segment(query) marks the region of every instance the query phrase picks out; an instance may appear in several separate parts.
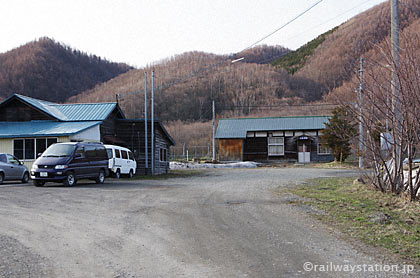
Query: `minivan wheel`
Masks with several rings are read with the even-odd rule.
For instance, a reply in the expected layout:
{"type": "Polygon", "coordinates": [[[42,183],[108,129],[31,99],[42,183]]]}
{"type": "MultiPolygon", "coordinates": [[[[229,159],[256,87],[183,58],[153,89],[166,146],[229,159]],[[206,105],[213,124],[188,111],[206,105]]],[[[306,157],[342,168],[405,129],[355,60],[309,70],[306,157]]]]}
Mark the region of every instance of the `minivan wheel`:
{"type": "Polygon", "coordinates": [[[96,179],[96,183],[100,184],[104,183],[105,179],[105,173],[102,169],[99,173],[98,177],[96,179]]]}
{"type": "Polygon", "coordinates": [[[114,174],[116,179],[120,179],[121,175],[119,168],[115,174],[114,174]]]}
{"type": "Polygon", "coordinates": [[[45,182],[37,180],[34,180],[34,184],[36,187],[40,187],[44,185],[45,183],[45,182]]]}
{"type": "Polygon", "coordinates": [[[63,182],[64,185],[67,186],[71,186],[75,185],[76,181],[76,178],[74,174],[72,173],[68,173],[64,181],[63,182]]]}
{"type": "Polygon", "coordinates": [[[134,170],[130,169],[129,176],[129,178],[133,178],[134,174],[133,175],[133,171],[134,170]]]}
{"type": "Polygon", "coordinates": [[[22,179],[22,183],[28,183],[29,179],[29,173],[27,172],[25,172],[22,179]]]}

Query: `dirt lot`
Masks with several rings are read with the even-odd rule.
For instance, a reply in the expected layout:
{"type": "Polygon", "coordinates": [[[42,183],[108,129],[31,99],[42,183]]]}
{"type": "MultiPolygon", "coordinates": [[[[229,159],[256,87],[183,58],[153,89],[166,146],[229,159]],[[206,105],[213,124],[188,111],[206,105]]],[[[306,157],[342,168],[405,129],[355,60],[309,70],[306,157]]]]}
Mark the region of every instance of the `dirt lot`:
{"type": "Polygon", "coordinates": [[[255,169],[228,169],[204,170],[197,176],[164,180],[108,180],[101,186],[87,181],[69,189],[58,185],[39,188],[32,186],[8,183],[0,186],[0,277],[289,277],[294,276],[317,277],[389,277],[382,273],[367,273],[305,272],[302,265],[308,261],[314,264],[369,264],[382,263],[380,258],[367,255],[342,240],[327,227],[312,219],[304,211],[288,204],[287,198],[278,196],[273,192],[280,186],[293,186],[309,178],[354,175],[352,171],[292,168],[288,169],[259,168],[255,169]]]}

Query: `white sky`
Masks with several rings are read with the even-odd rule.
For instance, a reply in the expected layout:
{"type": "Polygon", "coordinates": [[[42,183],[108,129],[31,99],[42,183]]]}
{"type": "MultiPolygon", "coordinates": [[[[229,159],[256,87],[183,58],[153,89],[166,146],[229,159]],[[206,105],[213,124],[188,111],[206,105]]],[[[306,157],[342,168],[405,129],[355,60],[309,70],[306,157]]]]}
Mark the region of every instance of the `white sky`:
{"type": "MultiPolygon", "coordinates": [[[[317,2],[319,0],[147,0],[0,0],[0,52],[5,52],[40,37],[47,36],[72,47],[90,54],[94,54],[115,62],[124,62],[138,68],[165,58],[188,51],[196,50],[220,54],[231,54],[242,50],[278,28],[317,2]]],[[[336,26],[357,14],[386,0],[325,0],[300,18],[261,43],[271,45],[280,45],[295,49],[324,32],[336,26]]]]}

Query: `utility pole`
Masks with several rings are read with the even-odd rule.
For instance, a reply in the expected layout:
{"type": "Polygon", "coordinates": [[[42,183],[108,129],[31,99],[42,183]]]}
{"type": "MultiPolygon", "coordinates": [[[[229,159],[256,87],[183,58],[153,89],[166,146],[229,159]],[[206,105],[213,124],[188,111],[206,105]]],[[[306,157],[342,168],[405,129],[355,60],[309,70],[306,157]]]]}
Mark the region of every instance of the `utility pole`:
{"type": "Polygon", "coordinates": [[[212,104],[212,115],[213,121],[212,126],[213,130],[212,135],[212,161],[215,162],[216,160],[216,155],[215,138],[215,121],[216,123],[215,114],[215,102],[213,99],[212,104]]]}
{"type": "Polygon", "coordinates": [[[148,123],[147,116],[148,118],[147,111],[147,100],[148,102],[147,95],[147,72],[145,72],[145,110],[144,114],[145,122],[145,173],[147,176],[148,172],[148,133],[148,123]]]}
{"type": "Polygon", "coordinates": [[[364,103],[363,88],[363,61],[364,63],[362,56],[360,59],[360,67],[359,72],[360,76],[359,93],[359,168],[361,169],[364,167],[363,162],[363,153],[364,149],[363,140],[363,134],[364,130],[363,125],[363,107],[364,103]]]}
{"type": "Polygon", "coordinates": [[[402,130],[401,115],[401,107],[400,86],[398,76],[398,71],[400,67],[399,24],[399,13],[398,0],[391,0],[391,33],[392,55],[393,62],[392,73],[391,89],[392,97],[392,107],[394,115],[395,123],[395,128],[393,128],[393,135],[395,142],[395,146],[393,158],[394,162],[395,170],[396,171],[400,168],[401,164],[401,159],[400,155],[401,151],[401,134],[402,130]]]}
{"type": "Polygon", "coordinates": [[[154,71],[152,71],[152,85],[151,92],[152,90],[151,101],[151,172],[152,176],[154,175],[155,157],[155,152],[154,147],[155,149],[154,138],[154,71]]]}

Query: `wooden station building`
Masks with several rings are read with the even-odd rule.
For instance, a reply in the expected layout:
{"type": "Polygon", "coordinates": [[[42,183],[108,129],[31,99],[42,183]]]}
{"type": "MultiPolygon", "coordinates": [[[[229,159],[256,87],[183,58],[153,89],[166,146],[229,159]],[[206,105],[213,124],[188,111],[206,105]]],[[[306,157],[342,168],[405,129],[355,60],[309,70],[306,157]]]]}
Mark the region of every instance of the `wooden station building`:
{"type": "Polygon", "coordinates": [[[288,162],[297,162],[301,163],[318,162],[329,162],[334,160],[334,156],[330,152],[329,148],[323,145],[320,137],[324,128],[329,116],[302,116],[300,117],[251,118],[227,119],[221,119],[218,124],[216,135],[219,145],[219,161],[257,161],[278,160],[288,162]]]}

